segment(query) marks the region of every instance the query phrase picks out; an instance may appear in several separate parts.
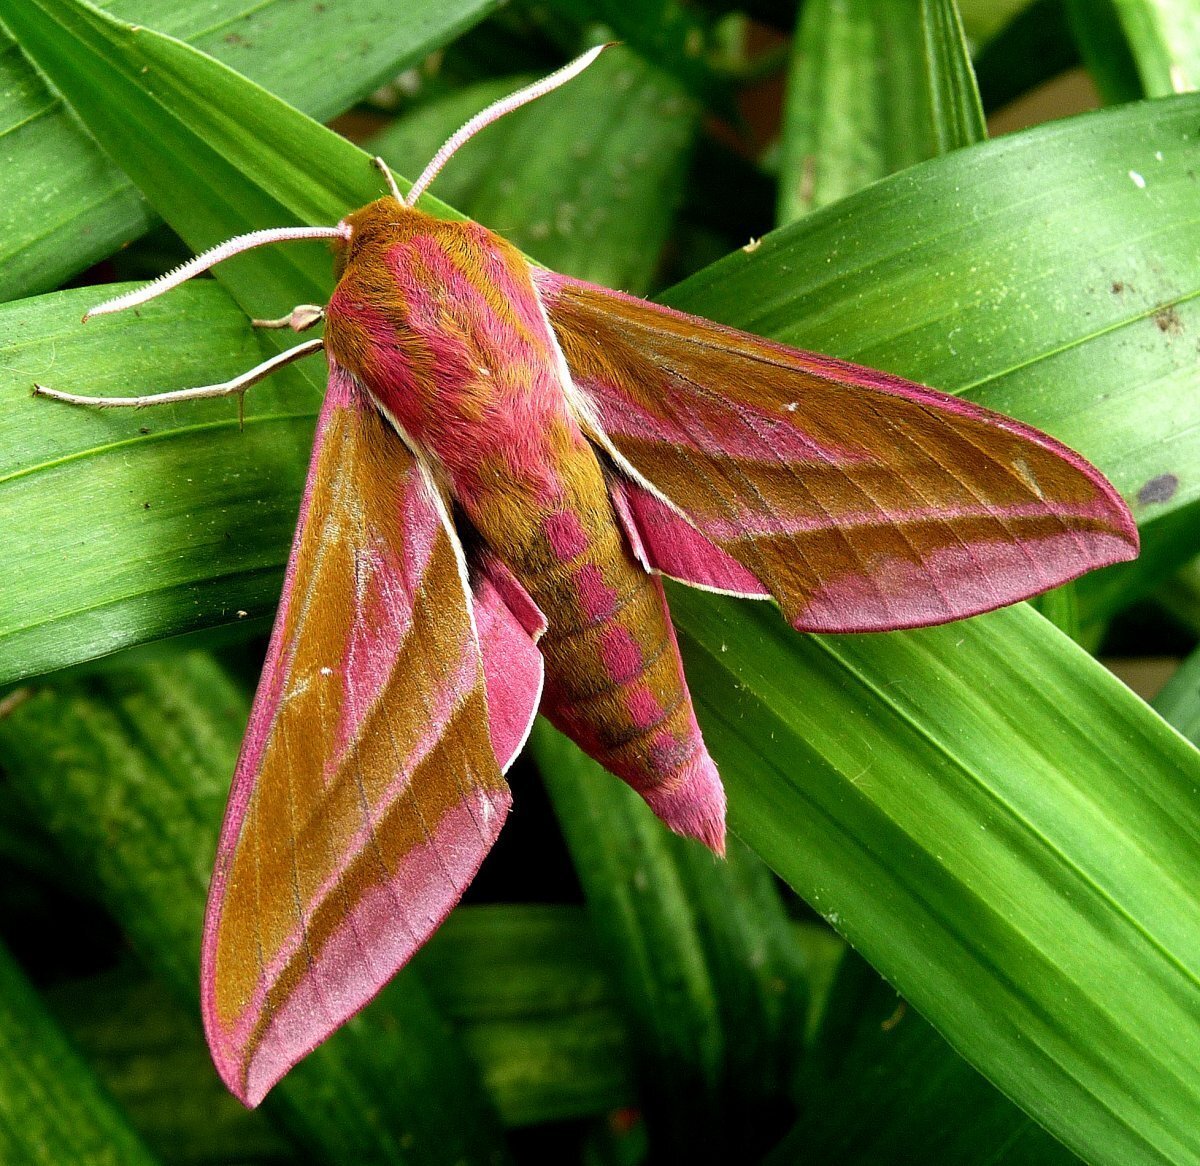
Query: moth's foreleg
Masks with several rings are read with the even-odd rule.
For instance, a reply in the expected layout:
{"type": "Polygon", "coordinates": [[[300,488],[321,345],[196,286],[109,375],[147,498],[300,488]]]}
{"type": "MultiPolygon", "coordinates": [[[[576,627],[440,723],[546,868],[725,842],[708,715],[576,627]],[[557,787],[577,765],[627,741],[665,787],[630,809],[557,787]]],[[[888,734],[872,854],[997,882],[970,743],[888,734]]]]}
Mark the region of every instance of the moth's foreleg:
{"type": "Polygon", "coordinates": [[[251,319],[252,326],[259,328],[276,329],[289,328],[298,333],[312,328],[324,319],[325,310],[321,305],[301,304],[294,307],[288,315],[274,319],[251,319]]]}
{"type": "Polygon", "coordinates": [[[74,394],[35,384],[33,390],[34,396],[41,396],[71,404],[103,408],[120,407],[141,407],[244,394],[251,386],[261,381],[280,368],[321,350],[323,346],[322,338],[315,338],[304,342],[257,365],[229,381],[209,385],[129,397],[109,397],[74,394]]]}

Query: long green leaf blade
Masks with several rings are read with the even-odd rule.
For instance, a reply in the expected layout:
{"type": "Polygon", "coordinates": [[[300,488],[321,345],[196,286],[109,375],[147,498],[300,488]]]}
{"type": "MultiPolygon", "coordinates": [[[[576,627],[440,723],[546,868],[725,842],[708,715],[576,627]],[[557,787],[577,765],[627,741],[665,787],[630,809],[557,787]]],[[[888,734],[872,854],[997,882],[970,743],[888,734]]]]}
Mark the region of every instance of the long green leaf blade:
{"type": "Polygon", "coordinates": [[[1200,87],[1200,14],[1191,0],[1111,0],[1132,52],[1145,95],[1151,97],[1193,91],[1200,87]]]}
{"type": "Polygon", "coordinates": [[[952,1163],[956,1166],[1078,1166],[1080,1160],[999,1092],[948,1047],[943,1039],[858,956],[849,952],[840,962],[812,1055],[816,1063],[798,1125],[767,1158],[762,1166],[787,1166],[800,1161],[835,1162],[842,1166],[900,1166],[923,1161],[952,1163]]]}
{"type": "Polygon", "coordinates": [[[27,1166],[62,1166],[65,1162],[79,1166],[153,1166],[157,1160],[142,1143],[53,1019],[6,949],[0,947],[0,1161],[27,1166]]]}
{"type": "Polygon", "coordinates": [[[783,224],[845,196],[890,173],[986,137],[983,114],[954,0],[810,0],[801,10],[794,43],[782,137],[777,221],[783,224]]]}
{"type": "Polygon", "coordinates": [[[881,637],[794,637],[770,610],[739,611],[732,603],[676,588],[671,597],[705,730],[730,791],[733,828],[844,934],[971,1061],[1086,1159],[1105,1163],[1188,1162],[1200,1151],[1200,1133],[1191,1117],[1200,1105],[1200,1081],[1191,1069],[1200,1053],[1200,935],[1195,926],[1200,899],[1194,877],[1200,820],[1192,791],[1200,776],[1200,756],[1115,679],[1026,607],[923,632],[881,637]]]}
{"type": "MultiPolygon", "coordinates": [[[[189,41],[319,119],[329,118],[496,8],[497,0],[411,0],[399,6],[389,0],[357,0],[352,4],[299,4],[289,0],[213,0],[201,5],[165,0],[119,0],[107,6],[118,16],[189,41]]],[[[0,30],[0,142],[5,154],[5,200],[0,212],[0,301],[49,288],[143,232],[153,219],[140,194],[79,125],[0,30]]]]}
{"type": "Polygon", "coordinates": [[[680,1155],[719,1162],[738,1152],[752,1159],[778,1136],[776,1111],[799,1062],[807,993],[800,959],[788,931],[779,898],[757,859],[734,842],[729,863],[720,866],[704,848],[669,834],[639,798],[545,723],[535,727],[533,747],[582,882],[598,939],[602,942],[635,1037],[643,1101],[656,1143],[680,1155]]]}

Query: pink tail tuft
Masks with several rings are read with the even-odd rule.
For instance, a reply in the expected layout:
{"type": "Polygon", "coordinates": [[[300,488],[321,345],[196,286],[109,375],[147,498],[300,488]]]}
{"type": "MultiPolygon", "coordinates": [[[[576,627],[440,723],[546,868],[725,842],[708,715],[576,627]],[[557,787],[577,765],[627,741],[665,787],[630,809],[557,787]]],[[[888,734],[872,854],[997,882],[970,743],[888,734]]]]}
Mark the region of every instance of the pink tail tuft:
{"type": "Polygon", "coordinates": [[[704,748],[696,753],[693,761],[679,773],[678,779],[640,792],[655,814],[674,832],[700,841],[720,857],[725,856],[725,794],[716,766],[704,748]]]}

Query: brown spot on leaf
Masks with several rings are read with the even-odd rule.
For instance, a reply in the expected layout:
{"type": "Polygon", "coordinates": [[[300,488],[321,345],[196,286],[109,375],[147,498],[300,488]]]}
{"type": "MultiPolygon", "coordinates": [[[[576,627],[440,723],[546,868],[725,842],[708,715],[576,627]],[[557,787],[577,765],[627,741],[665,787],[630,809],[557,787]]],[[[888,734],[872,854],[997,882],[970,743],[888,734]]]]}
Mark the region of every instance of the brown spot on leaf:
{"type": "Polygon", "coordinates": [[[1178,335],[1182,333],[1183,329],[1182,321],[1174,307],[1169,307],[1160,310],[1154,314],[1154,320],[1160,332],[1170,335],[1178,335]]]}
{"type": "Polygon", "coordinates": [[[1140,504],[1145,505],[1168,502],[1175,494],[1179,485],[1179,478],[1174,473],[1164,473],[1151,478],[1138,490],[1137,499],[1140,504]]]}
{"type": "Polygon", "coordinates": [[[1111,285],[1111,291],[1114,295],[1118,295],[1124,292],[1125,288],[1124,282],[1119,280],[1114,280],[1111,285]]]}

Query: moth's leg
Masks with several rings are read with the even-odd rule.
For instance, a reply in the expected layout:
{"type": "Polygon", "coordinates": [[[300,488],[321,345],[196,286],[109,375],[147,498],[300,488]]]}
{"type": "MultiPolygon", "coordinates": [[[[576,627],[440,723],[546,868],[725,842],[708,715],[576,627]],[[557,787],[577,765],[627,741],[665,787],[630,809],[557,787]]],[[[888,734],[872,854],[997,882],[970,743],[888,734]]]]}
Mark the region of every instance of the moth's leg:
{"type": "Polygon", "coordinates": [[[321,350],[323,346],[322,338],[315,338],[304,342],[263,362],[230,380],[216,384],[130,397],[105,397],[66,393],[36,383],[33,390],[34,396],[42,396],[71,404],[103,408],[118,407],[141,407],[244,394],[251,386],[261,381],[280,368],[321,350]]]}
{"type": "Polygon", "coordinates": [[[295,306],[288,315],[275,319],[251,319],[253,327],[272,329],[290,328],[297,333],[310,329],[324,319],[325,311],[320,305],[303,304],[295,306]]]}

